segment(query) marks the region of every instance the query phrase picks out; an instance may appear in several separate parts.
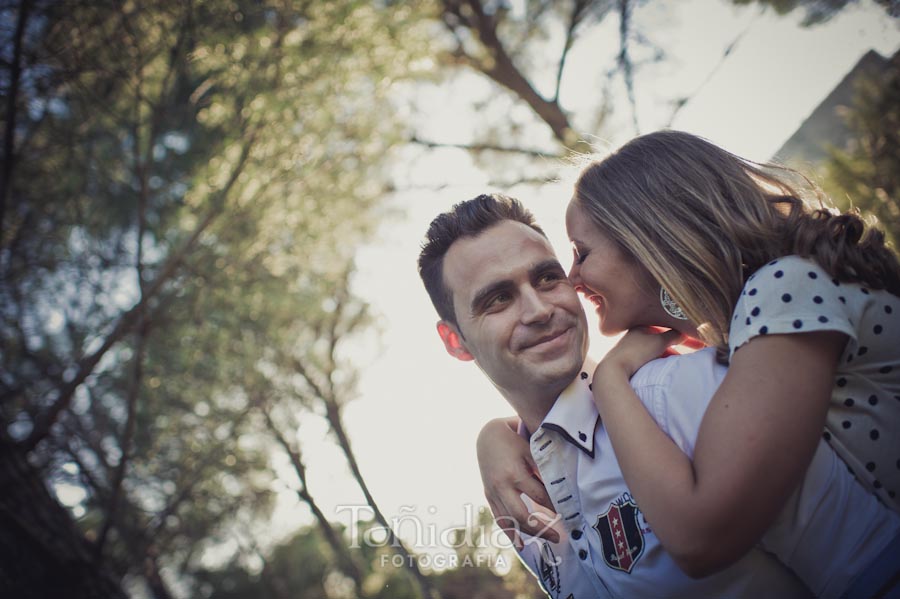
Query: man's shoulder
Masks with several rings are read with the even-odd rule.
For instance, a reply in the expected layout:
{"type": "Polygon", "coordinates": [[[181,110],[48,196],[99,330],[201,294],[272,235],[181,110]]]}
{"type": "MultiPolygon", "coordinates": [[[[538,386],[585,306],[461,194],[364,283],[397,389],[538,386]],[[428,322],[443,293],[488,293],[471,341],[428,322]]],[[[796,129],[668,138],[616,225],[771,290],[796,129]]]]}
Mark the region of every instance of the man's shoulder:
{"type": "Polygon", "coordinates": [[[707,348],[693,353],[654,360],[640,369],[632,379],[631,383],[636,393],[652,417],[666,434],[670,436],[679,448],[688,455],[692,455],[697,433],[706,410],[712,397],[725,375],[725,367],[717,363],[715,349],[707,348]]]}
{"type": "Polygon", "coordinates": [[[715,348],[706,348],[687,354],[657,359],[642,367],[632,378],[631,383],[636,393],[661,427],[668,431],[673,421],[693,422],[698,415],[702,417],[711,398],[725,376],[726,368],[717,362],[715,348]]]}
{"type": "Polygon", "coordinates": [[[716,353],[714,348],[705,348],[691,353],[657,359],[647,363],[637,371],[630,381],[635,389],[657,387],[669,388],[684,381],[707,382],[713,382],[717,385],[724,375],[726,368],[716,362],[716,353]]]}

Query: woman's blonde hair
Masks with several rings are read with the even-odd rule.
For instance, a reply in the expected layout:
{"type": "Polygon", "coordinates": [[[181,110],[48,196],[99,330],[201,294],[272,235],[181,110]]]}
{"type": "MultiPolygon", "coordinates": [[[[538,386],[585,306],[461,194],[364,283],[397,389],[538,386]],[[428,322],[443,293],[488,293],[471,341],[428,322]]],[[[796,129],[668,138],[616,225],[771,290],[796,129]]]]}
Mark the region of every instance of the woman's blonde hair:
{"type": "MultiPolygon", "coordinates": [[[[665,288],[697,327],[704,341],[721,349],[726,347],[733,309],[748,277],[773,259],[794,254],[816,260],[832,277],[900,295],[900,265],[895,255],[885,245],[883,232],[867,227],[856,213],[837,214],[824,208],[824,197],[816,191],[821,208],[809,209],[787,177],[801,177],[793,171],[773,165],[763,165],[740,158],[699,137],[678,131],[661,131],[637,137],[606,158],[588,165],[578,177],[573,198],[597,227],[617,242],[665,288]]],[[[802,178],[805,187],[815,191],[808,179],[802,178]]]]}

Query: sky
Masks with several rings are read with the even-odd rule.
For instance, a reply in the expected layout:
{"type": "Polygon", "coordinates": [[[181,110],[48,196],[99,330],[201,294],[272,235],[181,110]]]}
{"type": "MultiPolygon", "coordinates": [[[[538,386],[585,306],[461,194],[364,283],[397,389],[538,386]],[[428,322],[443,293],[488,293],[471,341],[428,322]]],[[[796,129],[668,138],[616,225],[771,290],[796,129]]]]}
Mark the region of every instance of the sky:
{"type": "MultiPolygon", "coordinates": [[[[415,270],[419,245],[430,220],[454,203],[488,191],[504,191],[518,197],[535,213],[567,268],[571,252],[561,220],[571,187],[563,183],[502,189],[492,185],[498,170],[461,150],[433,150],[408,148],[397,176],[399,190],[390,201],[397,212],[382,228],[376,242],[359,252],[356,291],[372,304],[379,334],[365,337],[348,350],[360,372],[359,396],[345,408],[345,423],[364,475],[388,519],[403,517],[399,533],[422,553],[448,553],[433,532],[466,524],[485,504],[475,457],[475,436],[488,419],[512,414],[510,408],[473,363],[456,361],[446,354],[435,330],[436,316],[415,270]]],[[[751,7],[737,8],[715,0],[690,0],[646,5],[634,18],[669,55],[664,62],[643,67],[636,80],[639,124],[644,133],[667,125],[673,110],[667,102],[677,95],[694,96],[672,121],[672,127],[699,134],[736,153],[755,160],[767,160],[869,48],[889,57],[900,47],[900,25],[870,3],[851,6],[825,24],[810,28],[799,28],[800,14],[778,17],[751,7]],[[728,59],[721,60],[724,48],[738,40],[728,59]]],[[[461,74],[446,82],[416,89],[417,105],[425,109],[408,115],[420,135],[436,141],[465,142],[473,135],[470,98],[500,92],[475,74],[461,74]]],[[[301,427],[310,490],[332,521],[349,525],[353,507],[364,503],[337,448],[328,440],[325,422],[311,417],[301,427]]],[[[617,24],[614,19],[585,33],[572,52],[561,93],[562,104],[573,112],[575,123],[590,123],[606,68],[596,58],[614,56],[617,24]]],[[[606,127],[590,136],[600,151],[625,143],[634,133],[622,90],[613,88],[614,114],[606,127]]],[[[284,463],[285,483],[273,524],[276,537],[311,519],[289,488],[291,478],[284,463]]],[[[500,117],[531,123],[527,108],[510,103],[500,117]]],[[[594,335],[590,354],[599,358],[612,341],[594,335]]],[[[536,146],[549,140],[545,128],[534,128],[536,146]]],[[[539,80],[543,93],[552,82],[552,72],[539,80]]],[[[596,331],[596,315],[588,308],[589,325],[596,331]]]]}

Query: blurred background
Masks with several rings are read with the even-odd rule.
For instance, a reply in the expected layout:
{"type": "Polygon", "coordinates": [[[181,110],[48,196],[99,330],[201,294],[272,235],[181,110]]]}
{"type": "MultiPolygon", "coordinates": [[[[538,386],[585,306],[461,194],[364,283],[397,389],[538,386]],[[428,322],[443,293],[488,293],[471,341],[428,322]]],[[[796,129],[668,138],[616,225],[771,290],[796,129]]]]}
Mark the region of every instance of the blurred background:
{"type": "MultiPolygon", "coordinates": [[[[692,131],[752,160],[792,163],[824,188],[838,206],[864,211],[897,241],[900,232],[900,4],[895,0],[309,0],[0,0],[3,159],[0,186],[0,591],[3,597],[264,598],[532,598],[544,596],[489,520],[475,460],[474,439],[485,420],[512,412],[474,365],[447,357],[433,327],[437,319],[415,271],[418,246],[431,219],[457,202],[491,190],[514,194],[536,213],[567,267],[571,256],[562,223],[577,158],[592,151],[602,155],[636,135],[667,127],[692,131]]],[[[592,354],[600,356],[612,341],[593,335],[592,354]]]]}

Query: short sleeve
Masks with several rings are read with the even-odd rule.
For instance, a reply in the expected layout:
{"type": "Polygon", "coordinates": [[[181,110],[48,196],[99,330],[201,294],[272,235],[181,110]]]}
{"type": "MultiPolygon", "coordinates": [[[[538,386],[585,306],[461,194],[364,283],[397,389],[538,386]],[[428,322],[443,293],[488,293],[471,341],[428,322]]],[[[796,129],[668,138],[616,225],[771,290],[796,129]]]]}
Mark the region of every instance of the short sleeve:
{"type": "Polygon", "coordinates": [[[836,331],[844,333],[855,340],[856,335],[852,319],[852,297],[848,300],[846,286],[834,279],[814,261],[796,256],[788,256],[771,262],[756,272],[748,279],[735,308],[729,334],[730,357],[742,345],[755,337],[770,334],[787,334],[820,331],[836,331]]]}

